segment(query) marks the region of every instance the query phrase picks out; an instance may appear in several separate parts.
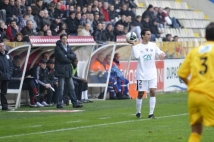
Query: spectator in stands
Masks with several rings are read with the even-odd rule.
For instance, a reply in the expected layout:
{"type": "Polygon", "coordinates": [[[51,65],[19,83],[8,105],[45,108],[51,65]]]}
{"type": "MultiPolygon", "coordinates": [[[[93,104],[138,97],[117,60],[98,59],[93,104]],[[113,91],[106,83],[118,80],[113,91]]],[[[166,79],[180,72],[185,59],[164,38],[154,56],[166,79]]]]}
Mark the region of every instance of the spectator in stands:
{"type": "Polygon", "coordinates": [[[94,39],[96,42],[97,43],[100,45],[106,44],[106,38],[105,33],[102,29],[102,23],[99,23],[95,32],[93,36],[94,36],[94,39]]]}
{"type": "Polygon", "coordinates": [[[120,70],[120,73],[116,73],[118,74],[117,79],[118,86],[121,88],[122,92],[122,94],[126,96],[127,99],[131,99],[130,98],[128,94],[129,91],[128,90],[129,79],[128,81],[123,75],[121,69],[122,71],[121,65],[120,67],[120,63],[119,59],[120,61],[120,57],[119,53],[115,53],[113,61],[114,65],[118,67],[117,68],[120,70]]]}
{"type": "Polygon", "coordinates": [[[70,35],[76,35],[77,33],[78,23],[75,17],[75,15],[76,17],[75,12],[70,12],[70,16],[67,18],[66,18],[65,22],[67,25],[67,33],[70,35]]]}
{"type": "Polygon", "coordinates": [[[2,0],[0,3],[0,10],[4,9],[7,10],[9,6],[9,0],[2,0]]]}
{"type": "Polygon", "coordinates": [[[115,40],[116,42],[116,37],[119,36],[125,35],[124,31],[122,30],[123,26],[122,28],[123,25],[119,24],[117,24],[116,29],[115,27],[113,32],[115,36],[115,40]]]}
{"type": "Polygon", "coordinates": [[[114,5],[113,3],[115,11],[119,13],[120,11],[120,7],[119,0],[114,0],[114,5]]]}
{"type": "Polygon", "coordinates": [[[115,5],[110,5],[109,8],[109,12],[108,10],[109,16],[109,18],[112,23],[114,23],[118,21],[119,19],[119,17],[118,12],[115,11],[114,6],[115,5]]]}
{"type": "Polygon", "coordinates": [[[51,2],[48,6],[48,9],[47,7],[49,14],[50,17],[53,21],[55,19],[54,15],[54,11],[56,6],[55,7],[55,3],[51,2]]]}
{"type": "Polygon", "coordinates": [[[124,26],[125,27],[129,26],[128,25],[128,23],[126,21],[126,15],[122,15],[121,18],[121,20],[117,21],[115,25],[116,28],[118,24],[120,24],[124,26]]]}
{"type": "MultiPolygon", "coordinates": [[[[101,13],[102,12],[98,11],[98,9],[96,5],[92,5],[92,11],[93,15],[97,15],[98,12],[99,17],[98,21],[103,21],[104,17],[101,13]]],[[[96,16],[95,17],[96,19],[96,16]]]]}
{"type": "Polygon", "coordinates": [[[87,11],[88,13],[92,13],[92,5],[88,4],[87,7],[87,11]]]}
{"type": "Polygon", "coordinates": [[[33,31],[36,32],[37,24],[35,20],[34,21],[34,16],[30,13],[32,13],[32,8],[31,7],[27,7],[26,9],[26,13],[29,17],[29,21],[30,19],[33,24],[33,31]]]}
{"type": "Polygon", "coordinates": [[[80,6],[76,6],[76,13],[82,13],[81,8],[80,6]]]}
{"type": "Polygon", "coordinates": [[[123,4],[119,14],[122,16],[122,15],[135,17],[134,13],[131,11],[129,11],[126,4],[123,4]]]}
{"type": "Polygon", "coordinates": [[[25,0],[18,0],[21,2],[20,5],[20,9],[21,15],[27,14],[26,13],[26,9],[25,0]]]}
{"type": "Polygon", "coordinates": [[[169,16],[170,8],[168,7],[166,7],[163,11],[160,7],[159,10],[160,15],[161,13],[163,23],[165,23],[167,25],[172,27],[173,28],[179,28],[179,24],[177,22],[175,18],[170,18],[169,16]]]}
{"type": "Polygon", "coordinates": [[[20,18],[20,20],[19,27],[21,31],[22,29],[22,28],[26,26],[26,23],[29,19],[29,15],[25,14],[20,18]]]}
{"type": "Polygon", "coordinates": [[[107,72],[104,65],[104,59],[105,57],[103,53],[99,53],[97,56],[96,60],[92,63],[91,62],[90,69],[90,76],[91,82],[96,83],[106,83],[107,79],[107,72]]]}
{"type": "Polygon", "coordinates": [[[87,22],[90,26],[90,33],[93,33],[94,31],[93,27],[94,27],[93,23],[94,25],[94,16],[91,12],[89,15],[89,18],[87,18],[87,22]]]}
{"type": "Polygon", "coordinates": [[[177,42],[178,42],[179,37],[176,35],[174,36],[172,41],[177,42]]]}
{"type": "MultiPolygon", "coordinates": [[[[143,28],[150,29],[150,23],[149,22],[150,18],[147,14],[141,22],[143,27],[143,28]]],[[[153,32],[151,35],[151,41],[155,41],[156,36],[155,35],[153,32]]]]}
{"type": "Polygon", "coordinates": [[[15,3],[15,8],[18,13],[16,14],[19,19],[23,14],[21,12],[21,0],[16,0],[15,3]]]}
{"type": "Polygon", "coordinates": [[[36,5],[32,6],[32,15],[35,15],[33,16],[38,15],[39,15],[40,11],[41,9],[42,11],[43,0],[36,0],[36,5]]]}
{"type": "Polygon", "coordinates": [[[19,16],[18,18],[19,10],[18,12],[15,6],[15,1],[14,0],[10,0],[9,7],[8,5],[6,10],[5,8],[6,12],[7,23],[10,23],[11,20],[15,20],[18,24],[19,20],[19,16]]]}
{"type": "Polygon", "coordinates": [[[10,41],[14,41],[15,36],[19,31],[19,27],[17,25],[15,20],[12,20],[10,23],[10,27],[9,25],[6,31],[6,35],[9,37],[10,41]]]}
{"type": "Polygon", "coordinates": [[[154,12],[155,20],[158,24],[159,29],[160,28],[164,28],[164,23],[163,23],[161,14],[159,12],[159,8],[158,7],[154,7],[154,11],[152,12],[154,12]]]}
{"type": "Polygon", "coordinates": [[[45,9],[44,12],[43,23],[49,25],[51,25],[51,20],[48,14],[48,10],[45,9]]]}
{"type": "Polygon", "coordinates": [[[86,15],[85,13],[82,13],[80,22],[79,26],[80,25],[84,26],[87,22],[86,15]]]}
{"type": "Polygon", "coordinates": [[[55,90],[55,92],[53,92],[51,91],[49,95],[51,96],[47,97],[47,101],[46,102],[51,105],[56,104],[56,94],[58,86],[58,80],[54,75],[55,71],[54,66],[54,60],[50,59],[47,61],[48,77],[49,82],[51,85],[55,90]]]}
{"type": "Polygon", "coordinates": [[[35,20],[37,24],[37,29],[36,27],[37,32],[41,31],[42,29],[43,24],[44,26],[44,10],[40,10],[38,15],[36,15],[34,16],[34,20],[35,20]]]}
{"type": "Polygon", "coordinates": [[[68,43],[68,37],[65,33],[60,36],[60,40],[56,42],[56,45],[54,53],[55,57],[55,77],[58,77],[58,86],[57,99],[58,97],[57,104],[56,108],[63,108],[62,104],[62,100],[64,89],[64,85],[66,82],[68,91],[69,89],[68,93],[74,108],[82,107],[82,105],[77,102],[76,93],[75,95],[75,90],[72,77],[72,71],[71,64],[72,62],[76,57],[75,53],[72,50],[69,46],[68,43]]]}
{"type": "Polygon", "coordinates": [[[11,78],[12,73],[13,69],[11,61],[9,55],[7,54],[8,52],[9,51],[5,50],[5,43],[2,41],[0,41],[0,67],[1,65],[0,72],[0,80],[1,96],[1,102],[2,110],[11,110],[8,107],[8,105],[6,97],[9,81],[11,78]]]}
{"type": "Polygon", "coordinates": [[[57,2],[56,7],[54,10],[54,18],[62,18],[63,17],[63,13],[60,8],[61,8],[61,5],[63,5],[59,2],[57,2]]]}
{"type": "Polygon", "coordinates": [[[6,37],[6,33],[7,27],[5,24],[5,22],[1,21],[0,24],[0,41],[4,39],[6,37]]]}
{"type": "Polygon", "coordinates": [[[33,22],[30,20],[28,20],[26,24],[27,24],[21,31],[21,32],[23,35],[23,41],[26,42],[30,42],[29,36],[33,36],[34,35],[33,28],[33,22]]]}
{"type": "Polygon", "coordinates": [[[141,37],[141,28],[142,27],[138,26],[136,22],[132,22],[130,25],[131,29],[130,32],[135,32],[137,36],[137,37],[140,41],[141,37]]]}
{"type": "Polygon", "coordinates": [[[104,17],[104,21],[110,21],[109,14],[108,10],[109,6],[108,2],[104,2],[104,3],[101,9],[102,12],[104,17]]]}
{"type": "MultiPolygon", "coordinates": [[[[62,12],[63,14],[63,11],[67,10],[66,9],[66,1],[62,0],[58,0],[59,3],[60,1],[61,5],[60,9],[62,12]]],[[[63,15],[62,13],[61,18],[63,15]]]]}
{"type": "Polygon", "coordinates": [[[55,18],[55,19],[52,23],[50,27],[51,31],[52,31],[52,35],[56,36],[57,34],[58,29],[59,31],[59,25],[61,22],[61,18],[55,18]]]}
{"type": "Polygon", "coordinates": [[[108,23],[106,29],[105,28],[106,40],[109,41],[115,41],[115,36],[113,30],[113,25],[110,23],[108,23]]]}
{"type": "Polygon", "coordinates": [[[17,33],[15,36],[14,41],[17,42],[23,42],[23,35],[21,33],[17,33]]]}
{"type": "Polygon", "coordinates": [[[99,21],[100,17],[99,19],[99,14],[97,13],[96,12],[94,16],[93,27],[94,32],[97,28],[98,24],[100,20],[99,21]]]}
{"type": "MultiPolygon", "coordinates": [[[[149,17],[149,23],[151,23],[155,20],[155,16],[153,11],[154,11],[153,5],[150,4],[147,8],[145,12],[144,10],[144,13],[142,15],[142,20],[146,18],[148,15],[149,17]]],[[[144,26],[144,28],[145,28],[145,27],[144,26]]]]}
{"type": "MultiPolygon", "coordinates": [[[[22,60],[20,56],[19,55],[15,55],[13,58],[13,71],[10,82],[8,86],[8,88],[13,89],[19,89],[20,85],[20,82],[22,78],[21,79],[22,75],[21,64],[22,60]]],[[[35,105],[34,97],[40,96],[39,95],[39,94],[35,83],[33,78],[30,77],[32,76],[26,76],[24,80],[22,87],[21,85],[22,90],[28,90],[30,99],[30,103],[29,106],[32,107],[37,107],[36,103],[35,105]]]]}
{"type": "Polygon", "coordinates": [[[31,75],[30,76],[34,77],[39,84],[38,85],[39,95],[40,93],[39,98],[35,99],[36,103],[37,106],[40,107],[45,107],[43,106],[47,107],[50,105],[45,102],[45,94],[44,94],[47,89],[47,97],[51,97],[52,99],[51,93],[52,95],[52,90],[50,90],[51,85],[48,79],[48,71],[46,67],[46,65],[47,61],[45,59],[41,59],[39,62],[39,65],[36,66],[30,69],[26,74],[27,76],[31,75]]]}
{"type": "Polygon", "coordinates": [[[87,14],[87,7],[84,6],[82,9],[82,14],[87,14]]]}
{"type": "Polygon", "coordinates": [[[81,28],[80,33],[79,31],[77,36],[91,36],[90,31],[90,27],[91,29],[90,24],[86,23],[82,29],[81,28]]]}
{"type": "Polygon", "coordinates": [[[44,36],[52,36],[52,33],[50,29],[48,29],[44,34],[44,36]]]}
{"type": "Polygon", "coordinates": [[[86,6],[87,2],[87,0],[78,0],[76,5],[81,7],[81,8],[85,6],[86,6]]]}
{"type": "Polygon", "coordinates": [[[76,16],[77,26],[81,25],[80,24],[80,22],[82,17],[81,16],[81,12],[77,13],[76,12],[76,16]]]}
{"type": "Polygon", "coordinates": [[[57,32],[58,35],[61,35],[63,33],[67,34],[66,30],[67,28],[67,27],[66,23],[61,23],[63,22],[59,23],[59,30],[57,32]]]}
{"type": "Polygon", "coordinates": [[[166,38],[165,36],[162,40],[165,42],[170,42],[172,37],[172,35],[170,34],[166,34],[166,38]]]}
{"type": "Polygon", "coordinates": [[[78,76],[77,67],[78,61],[77,57],[73,62],[72,60],[72,73],[75,86],[75,91],[77,95],[77,98],[78,100],[84,102],[82,103],[94,102],[90,100],[88,98],[88,85],[87,80],[78,76]]]}
{"type": "Polygon", "coordinates": [[[63,17],[65,18],[69,17],[71,12],[75,13],[74,5],[69,5],[69,9],[65,11],[64,12],[63,17]]]}

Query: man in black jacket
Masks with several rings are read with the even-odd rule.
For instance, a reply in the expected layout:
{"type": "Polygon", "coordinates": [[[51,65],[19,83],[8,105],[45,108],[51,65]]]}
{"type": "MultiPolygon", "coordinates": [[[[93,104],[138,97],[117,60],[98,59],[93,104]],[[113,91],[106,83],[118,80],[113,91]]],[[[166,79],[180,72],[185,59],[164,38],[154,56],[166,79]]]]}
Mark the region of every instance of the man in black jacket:
{"type": "Polygon", "coordinates": [[[64,88],[64,86],[65,82],[68,90],[68,93],[74,108],[78,108],[83,106],[77,102],[77,101],[74,84],[73,85],[72,73],[72,69],[71,64],[72,62],[76,57],[75,53],[72,50],[69,46],[68,43],[68,36],[65,34],[61,34],[60,36],[60,40],[57,41],[56,44],[54,55],[55,55],[55,76],[58,77],[58,82],[57,101],[57,108],[63,108],[62,104],[62,100],[64,88]]]}
{"type": "MultiPolygon", "coordinates": [[[[13,58],[13,71],[10,82],[8,86],[8,88],[13,89],[19,89],[20,85],[21,77],[22,77],[21,64],[21,57],[19,55],[15,55],[13,58]]],[[[29,106],[31,107],[35,107],[38,105],[35,105],[34,98],[35,97],[39,96],[38,89],[37,91],[36,85],[34,81],[34,79],[29,76],[27,76],[24,81],[22,86],[22,90],[28,90],[29,92],[30,102],[29,106]]]]}
{"type": "Polygon", "coordinates": [[[6,53],[8,53],[5,49],[5,45],[3,41],[0,41],[0,80],[1,96],[1,100],[2,110],[11,110],[8,107],[8,105],[6,97],[5,97],[7,93],[8,85],[9,81],[11,78],[12,73],[13,69],[11,61],[9,55],[6,53]]]}

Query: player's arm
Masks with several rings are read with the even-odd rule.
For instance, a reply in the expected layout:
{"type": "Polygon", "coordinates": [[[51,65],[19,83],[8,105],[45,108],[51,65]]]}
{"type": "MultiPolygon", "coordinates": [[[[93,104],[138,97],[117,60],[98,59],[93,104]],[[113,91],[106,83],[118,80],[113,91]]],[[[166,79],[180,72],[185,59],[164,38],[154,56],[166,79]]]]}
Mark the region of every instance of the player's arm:
{"type": "Polygon", "coordinates": [[[181,79],[182,80],[188,85],[188,77],[190,74],[190,66],[191,58],[192,50],[187,56],[186,58],[179,68],[177,73],[178,75],[181,79]]]}
{"type": "Polygon", "coordinates": [[[155,43],[155,51],[159,58],[159,59],[163,60],[165,58],[166,54],[161,50],[160,49],[155,43]]]}

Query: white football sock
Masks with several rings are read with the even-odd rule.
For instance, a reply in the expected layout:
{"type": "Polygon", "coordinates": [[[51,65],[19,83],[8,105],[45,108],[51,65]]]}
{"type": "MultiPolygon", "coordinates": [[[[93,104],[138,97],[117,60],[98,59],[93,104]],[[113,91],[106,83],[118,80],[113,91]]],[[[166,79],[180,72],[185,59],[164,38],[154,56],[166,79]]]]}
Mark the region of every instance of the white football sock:
{"type": "Polygon", "coordinates": [[[84,100],[85,99],[85,95],[83,90],[82,93],[81,99],[84,100]]]}
{"type": "Polygon", "coordinates": [[[88,100],[88,90],[82,92],[84,92],[84,99],[87,100],[88,100]]]}
{"type": "Polygon", "coordinates": [[[156,101],[156,97],[150,97],[150,110],[149,115],[153,114],[154,112],[156,101]]]}
{"type": "Polygon", "coordinates": [[[142,101],[142,99],[140,99],[136,98],[136,113],[141,113],[142,101]]]}

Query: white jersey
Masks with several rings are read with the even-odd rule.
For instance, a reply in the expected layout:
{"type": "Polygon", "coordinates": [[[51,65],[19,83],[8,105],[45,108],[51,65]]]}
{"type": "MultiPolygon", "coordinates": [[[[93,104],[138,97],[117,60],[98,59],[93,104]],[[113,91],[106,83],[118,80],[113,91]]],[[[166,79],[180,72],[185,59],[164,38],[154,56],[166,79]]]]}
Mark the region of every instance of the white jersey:
{"type": "Polygon", "coordinates": [[[164,52],[159,49],[155,43],[149,42],[147,43],[149,44],[144,44],[140,43],[132,47],[132,53],[135,58],[139,60],[138,61],[136,73],[136,80],[151,80],[157,78],[157,72],[155,63],[155,59],[156,55],[159,55],[164,52]]]}

